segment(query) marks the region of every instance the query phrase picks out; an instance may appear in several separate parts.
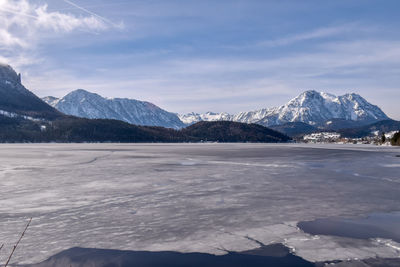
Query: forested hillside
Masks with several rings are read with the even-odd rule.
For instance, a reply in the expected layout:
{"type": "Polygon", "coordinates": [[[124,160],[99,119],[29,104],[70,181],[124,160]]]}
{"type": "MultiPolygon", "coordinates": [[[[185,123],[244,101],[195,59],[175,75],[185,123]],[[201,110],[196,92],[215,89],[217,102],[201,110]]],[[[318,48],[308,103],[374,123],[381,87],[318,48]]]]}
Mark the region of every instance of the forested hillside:
{"type": "Polygon", "coordinates": [[[33,121],[19,117],[15,118],[11,118],[0,115],[0,142],[128,142],[197,142],[204,141],[227,142],[285,142],[291,139],[285,135],[259,125],[230,122],[201,122],[181,130],[159,127],[139,126],[116,120],[98,119],[88,119],[73,117],[64,117],[51,121],[33,121]]]}

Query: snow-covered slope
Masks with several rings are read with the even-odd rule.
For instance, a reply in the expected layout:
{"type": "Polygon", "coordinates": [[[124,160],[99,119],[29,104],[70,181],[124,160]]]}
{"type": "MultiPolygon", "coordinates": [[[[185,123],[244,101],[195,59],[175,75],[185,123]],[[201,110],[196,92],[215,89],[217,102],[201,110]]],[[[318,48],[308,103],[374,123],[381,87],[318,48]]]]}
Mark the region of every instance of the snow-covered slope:
{"type": "Polygon", "coordinates": [[[208,112],[203,114],[193,113],[194,112],[182,115],[178,115],[181,121],[187,125],[190,125],[200,121],[232,121],[233,117],[233,116],[227,113],[218,113],[208,112]]]}
{"type": "Polygon", "coordinates": [[[116,98],[108,99],[96,94],[80,89],[78,89],[68,94],[64,97],[60,99],[52,97],[45,97],[43,100],[65,114],[94,119],[94,118],[115,119],[138,125],[155,126],[159,126],[178,129],[185,126],[180,120],[177,115],[166,111],[151,103],[137,100],[122,98],[116,98]]]}
{"type": "Polygon", "coordinates": [[[45,96],[47,97],[43,97],[42,100],[48,104],[54,107],[55,107],[55,106],[58,102],[61,99],[51,96],[45,96]]]}
{"type": "Polygon", "coordinates": [[[304,92],[284,105],[277,107],[247,112],[242,112],[235,115],[230,115],[226,113],[217,114],[213,113],[199,114],[191,113],[184,115],[180,115],[181,120],[186,124],[190,124],[202,120],[230,120],[247,123],[258,123],[266,126],[279,125],[291,122],[301,122],[313,125],[324,124],[327,120],[336,119],[351,120],[360,122],[371,123],[376,121],[388,119],[385,113],[378,107],[369,103],[359,95],[354,93],[341,96],[337,96],[330,94],[311,90],[304,92]]]}
{"type": "MultiPolygon", "coordinates": [[[[380,120],[388,119],[385,113],[378,107],[369,103],[359,95],[354,93],[337,96],[321,92],[311,91],[306,91],[290,101],[285,105],[275,108],[270,109],[266,111],[266,116],[257,122],[264,125],[277,125],[289,122],[303,122],[312,125],[317,125],[331,119],[341,119],[357,121],[361,121],[367,123],[371,123],[380,120]]],[[[246,117],[244,113],[240,115],[246,117]]],[[[250,115],[251,113],[246,114],[250,115]]]]}

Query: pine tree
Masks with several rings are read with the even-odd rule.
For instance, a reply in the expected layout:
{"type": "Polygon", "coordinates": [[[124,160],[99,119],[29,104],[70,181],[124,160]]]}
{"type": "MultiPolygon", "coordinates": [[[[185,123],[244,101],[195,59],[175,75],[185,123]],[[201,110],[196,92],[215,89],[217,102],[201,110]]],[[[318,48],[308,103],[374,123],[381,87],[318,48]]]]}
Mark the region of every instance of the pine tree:
{"type": "Polygon", "coordinates": [[[383,131],[381,138],[381,142],[383,145],[386,141],[386,137],[384,132],[383,131]]]}
{"type": "Polygon", "coordinates": [[[394,147],[395,145],[400,146],[400,132],[398,132],[395,134],[394,135],[391,140],[391,143],[394,147]]]}

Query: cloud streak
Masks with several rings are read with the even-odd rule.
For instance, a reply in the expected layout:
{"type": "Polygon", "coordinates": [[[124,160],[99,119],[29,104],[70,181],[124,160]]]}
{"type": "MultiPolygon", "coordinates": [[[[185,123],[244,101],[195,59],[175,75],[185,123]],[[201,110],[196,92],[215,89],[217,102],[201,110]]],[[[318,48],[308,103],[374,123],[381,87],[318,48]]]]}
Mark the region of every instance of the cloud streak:
{"type": "Polygon", "coordinates": [[[95,17],[112,26],[116,28],[122,29],[124,28],[124,24],[123,23],[117,24],[108,19],[81,6],[73,2],[68,0],[64,0],[64,2],[65,2],[76,8],[81,10],[95,17]]]}
{"type": "Polygon", "coordinates": [[[330,37],[336,36],[347,33],[352,32],[356,29],[359,31],[359,27],[355,27],[355,24],[351,24],[349,25],[344,25],[318,28],[311,31],[305,32],[298,34],[290,35],[285,37],[272,40],[268,40],[258,43],[259,46],[267,46],[271,47],[288,45],[299,42],[330,37]]]}

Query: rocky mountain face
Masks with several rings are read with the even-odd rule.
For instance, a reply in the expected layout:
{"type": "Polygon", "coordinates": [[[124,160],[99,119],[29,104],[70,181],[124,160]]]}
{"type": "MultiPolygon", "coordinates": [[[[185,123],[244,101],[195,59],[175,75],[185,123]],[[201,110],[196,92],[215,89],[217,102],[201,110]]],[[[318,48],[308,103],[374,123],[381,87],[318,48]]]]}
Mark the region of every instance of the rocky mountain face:
{"type": "Polygon", "coordinates": [[[378,107],[369,103],[358,94],[347,94],[339,96],[311,90],[304,92],[284,105],[277,107],[247,112],[242,112],[235,115],[210,113],[202,114],[189,114],[180,116],[181,120],[188,124],[201,120],[229,120],[248,123],[255,123],[267,126],[280,125],[292,122],[300,122],[315,126],[319,126],[327,123],[331,120],[338,119],[346,121],[352,121],[366,124],[388,119],[385,113],[378,107]],[[213,114],[212,118],[207,114],[213,114]]]}
{"type": "Polygon", "coordinates": [[[28,116],[33,118],[52,119],[62,116],[62,114],[44,102],[34,94],[24,87],[21,82],[21,75],[16,73],[12,67],[8,65],[0,64],[0,113],[4,116],[28,116]]]}
{"type": "Polygon", "coordinates": [[[159,126],[178,129],[185,126],[180,120],[177,115],[166,111],[151,103],[137,100],[122,98],[116,98],[108,99],[96,94],[80,89],[78,89],[59,99],[52,97],[46,97],[42,99],[54,107],[61,112],[66,114],[84,118],[97,119],[112,119],[124,121],[132,124],[148,126],[159,126]]]}

